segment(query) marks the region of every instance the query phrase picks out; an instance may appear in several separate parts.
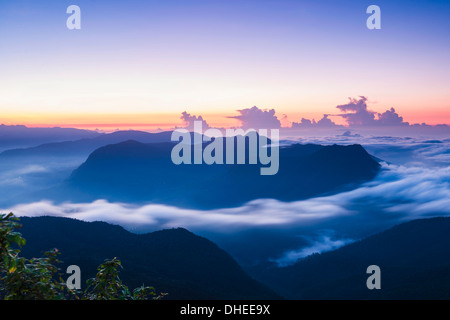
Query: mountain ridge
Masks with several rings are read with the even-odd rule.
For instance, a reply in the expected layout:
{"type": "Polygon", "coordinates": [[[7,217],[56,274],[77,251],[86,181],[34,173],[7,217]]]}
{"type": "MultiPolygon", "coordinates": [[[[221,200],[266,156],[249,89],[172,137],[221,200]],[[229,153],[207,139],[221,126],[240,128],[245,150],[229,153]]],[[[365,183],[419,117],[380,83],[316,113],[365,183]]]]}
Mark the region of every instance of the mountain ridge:
{"type": "Polygon", "coordinates": [[[317,299],[321,300],[336,299],[450,299],[450,241],[450,217],[435,217],[415,220],[402,223],[386,230],[344,246],[338,249],[319,254],[315,254],[299,260],[293,265],[281,268],[268,267],[259,273],[252,272],[256,279],[264,279],[264,283],[288,299],[317,299]],[[366,281],[369,276],[365,270],[370,265],[378,265],[381,270],[381,290],[369,290],[366,286],[366,281]]]}
{"type": "Polygon", "coordinates": [[[214,243],[183,228],[167,229],[144,234],[135,234],[125,230],[120,226],[102,222],[87,222],[69,218],[44,216],[32,218],[21,217],[21,232],[27,241],[26,245],[22,248],[22,255],[26,257],[41,256],[43,252],[57,247],[61,254],[60,259],[64,262],[62,270],[70,264],[80,265],[83,282],[96,274],[96,267],[106,259],[116,257],[122,261],[123,269],[119,275],[127,285],[134,288],[143,284],[153,286],[160,292],[168,292],[167,299],[280,299],[279,295],[246,274],[233,258],[214,243]]]}
{"type": "Polygon", "coordinates": [[[174,165],[170,157],[174,142],[146,144],[130,140],[115,144],[104,146],[93,151],[84,163],[74,170],[65,187],[69,189],[80,190],[81,195],[85,191],[85,197],[81,196],[82,201],[88,201],[97,198],[105,198],[111,201],[143,201],[203,209],[237,206],[258,198],[272,198],[284,201],[293,201],[347,190],[374,178],[380,169],[380,165],[360,145],[338,146],[301,145],[297,144],[280,148],[279,172],[272,176],[260,176],[259,171],[260,165],[249,164],[243,165],[236,164],[212,165],[174,165]]]}
{"type": "Polygon", "coordinates": [[[23,157],[34,157],[38,156],[47,157],[64,157],[76,155],[83,156],[87,156],[96,149],[103,146],[129,140],[134,140],[146,143],[155,142],[170,142],[171,131],[167,131],[156,133],[150,133],[142,131],[132,130],[124,130],[106,134],[101,134],[97,136],[75,140],[45,143],[33,147],[9,149],[0,153],[0,157],[4,158],[23,157]]]}

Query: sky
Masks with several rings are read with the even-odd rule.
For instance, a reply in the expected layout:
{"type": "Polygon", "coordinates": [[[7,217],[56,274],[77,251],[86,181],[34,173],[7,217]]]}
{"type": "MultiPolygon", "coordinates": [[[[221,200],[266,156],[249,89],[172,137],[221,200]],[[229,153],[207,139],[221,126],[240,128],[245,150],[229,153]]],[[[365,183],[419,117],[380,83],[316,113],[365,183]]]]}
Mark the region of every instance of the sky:
{"type": "Polygon", "coordinates": [[[84,0],[59,1],[42,0],[0,0],[0,123],[36,126],[140,127],[150,124],[156,127],[180,125],[182,111],[201,116],[212,126],[232,126],[237,124],[238,111],[255,106],[261,109],[274,109],[279,119],[285,115],[292,121],[300,121],[301,117],[320,119],[323,114],[336,114],[336,106],[346,104],[349,97],[366,97],[371,110],[381,113],[393,107],[408,123],[450,124],[450,37],[449,1],[405,1],[324,0],[318,1],[286,0],[209,0],[124,1],[84,0]],[[366,8],[373,3],[381,7],[381,30],[368,30],[366,8]],[[66,8],[73,3],[81,8],[81,30],[68,30],[66,8]]]}

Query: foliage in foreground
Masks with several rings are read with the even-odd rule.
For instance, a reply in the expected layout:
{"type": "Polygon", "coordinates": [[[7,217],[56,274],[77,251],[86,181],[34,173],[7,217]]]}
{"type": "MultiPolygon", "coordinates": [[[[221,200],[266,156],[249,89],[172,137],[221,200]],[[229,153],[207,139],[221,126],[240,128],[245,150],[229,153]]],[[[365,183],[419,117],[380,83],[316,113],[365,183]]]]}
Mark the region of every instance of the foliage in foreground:
{"type": "Polygon", "coordinates": [[[71,299],[94,300],[136,300],[161,299],[165,294],[157,295],[153,287],[141,286],[131,291],[120,279],[118,269],[122,268],[121,261],[116,258],[106,261],[98,267],[96,276],[87,281],[87,288],[83,291],[69,289],[59,273],[59,268],[55,265],[62,262],[57,258],[60,253],[56,248],[44,253],[44,257],[28,259],[20,256],[20,249],[26,242],[18,230],[21,226],[17,217],[11,213],[7,214],[0,214],[0,299],[13,300],[64,300],[71,299]]]}

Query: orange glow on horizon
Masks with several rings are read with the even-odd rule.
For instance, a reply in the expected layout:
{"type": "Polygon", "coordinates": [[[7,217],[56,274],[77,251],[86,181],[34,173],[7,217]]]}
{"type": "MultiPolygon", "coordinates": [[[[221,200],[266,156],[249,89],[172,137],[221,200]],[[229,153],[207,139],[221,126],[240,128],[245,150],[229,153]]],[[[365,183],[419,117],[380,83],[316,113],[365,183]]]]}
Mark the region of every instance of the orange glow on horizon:
{"type": "MultiPolygon", "coordinates": [[[[168,130],[185,125],[181,119],[181,114],[173,113],[156,113],[154,114],[32,114],[2,115],[1,124],[8,125],[24,125],[28,127],[49,127],[76,128],[92,130],[98,129],[104,131],[127,130],[168,130]]],[[[220,114],[215,113],[211,114],[201,114],[211,127],[224,127],[224,128],[237,126],[240,123],[235,119],[228,118],[229,114],[220,114]]],[[[191,115],[201,115],[193,113],[191,115]]]]}
{"type": "MultiPolygon", "coordinates": [[[[10,125],[24,125],[28,127],[69,127],[92,130],[96,129],[105,131],[126,130],[169,130],[174,128],[183,126],[183,122],[181,119],[181,114],[175,113],[129,114],[85,114],[47,113],[25,114],[21,113],[15,114],[11,113],[2,115],[1,124],[10,125]]],[[[401,110],[396,110],[405,121],[411,124],[419,124],[426,123],[430,125],[446,124],[450,124],[450,113],[446,110],[440,109],[429,112],[422,110],[411,110],[405,115],[401,110]]],[[[239,114],[235,112],[209,113],[199,113],[186,111],[192,115],[201,116],[211,127],[222,128],[227,128],[239,126],[239,121],[229,117],[239,114]]],[[[276,115],[281,122],[283,127],[287,127],[293,122],[300,122],[301,118],[319,120],[323,117],[323,112],[300,112],[282,113],[277,111],[276,115]]],[[[335,123],[345,125],[345,121],[339,117],[333,116],[328,117],[335,123]]]]}

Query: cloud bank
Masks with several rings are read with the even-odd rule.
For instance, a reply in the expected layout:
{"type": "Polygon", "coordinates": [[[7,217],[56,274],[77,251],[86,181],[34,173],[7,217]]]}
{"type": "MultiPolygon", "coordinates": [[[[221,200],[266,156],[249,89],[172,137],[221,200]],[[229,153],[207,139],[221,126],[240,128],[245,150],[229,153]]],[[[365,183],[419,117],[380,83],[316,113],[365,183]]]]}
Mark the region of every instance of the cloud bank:
{"type": "MultiPolygon", "coordinates": [[[[368,105],[368,98],[364,96],[356,98],[348,98],[350,102],[335,106],[342,113],[334,114],[323,114],[322,118],[317,121],[314,119],[301,118],[300,121],[291,121],[286,114],[282,114],[280,118],[276,115],[276,109],[262,109],[256,106],[251,107],[238,110],[239,115],[229,116],[227,117],[239,120],[239,127],[245,129],[281,129],[286,132],[294,132],[299,129],[304,134],[310,131],[315,132],[326,130],[345,129],[369,130],[377,132],[385,132],[389,128],[391,134],[398,134],[402,135],[415,133],[420,134],[450,134],[450,126],[445,124],[438,125],[418,124],[411,124],[405,121],[403,117],[392,107],[389,108],[382,112],[371,111],[368,105]],[[345,119],[346,125],[337,124],[331,119],[334,117],[345,119]]],[[[185,123],[185,127],[192,130],[193,126],[193,121],[199,120],[203,122],[204,127],[209,127],[202,116],[194,116],[184,111],[181,118],[185,123]]]]}
{"type": "Polygon", "coordinates": [[[261,199],[252,201],[240,207],[215,210],[191,210],[163,205],[153,204],[139,206],[121,203],[111,203],[102,199],[91,203],[66,203],[58,204],[47,201],[16,205],[9,209],[19,216],[40,216],[44,215],[70,217],[87,221],[99,220],[121,225],[130,230],[147,231],[176,227],[184,227],[191,230],[203,230],[219,232],[231,232],[253,228],[273,228],[320,227],[332,220],[336,222],[342,219],[348,222],[371,224],[395,223],[421,217],[450,215],[450,167],[429,169],[418,167],[405,167],[385,164],[383,172],[374,180],[355,190],[330,196],[291,202],[283,202],[271,199],[261,199]]]}

